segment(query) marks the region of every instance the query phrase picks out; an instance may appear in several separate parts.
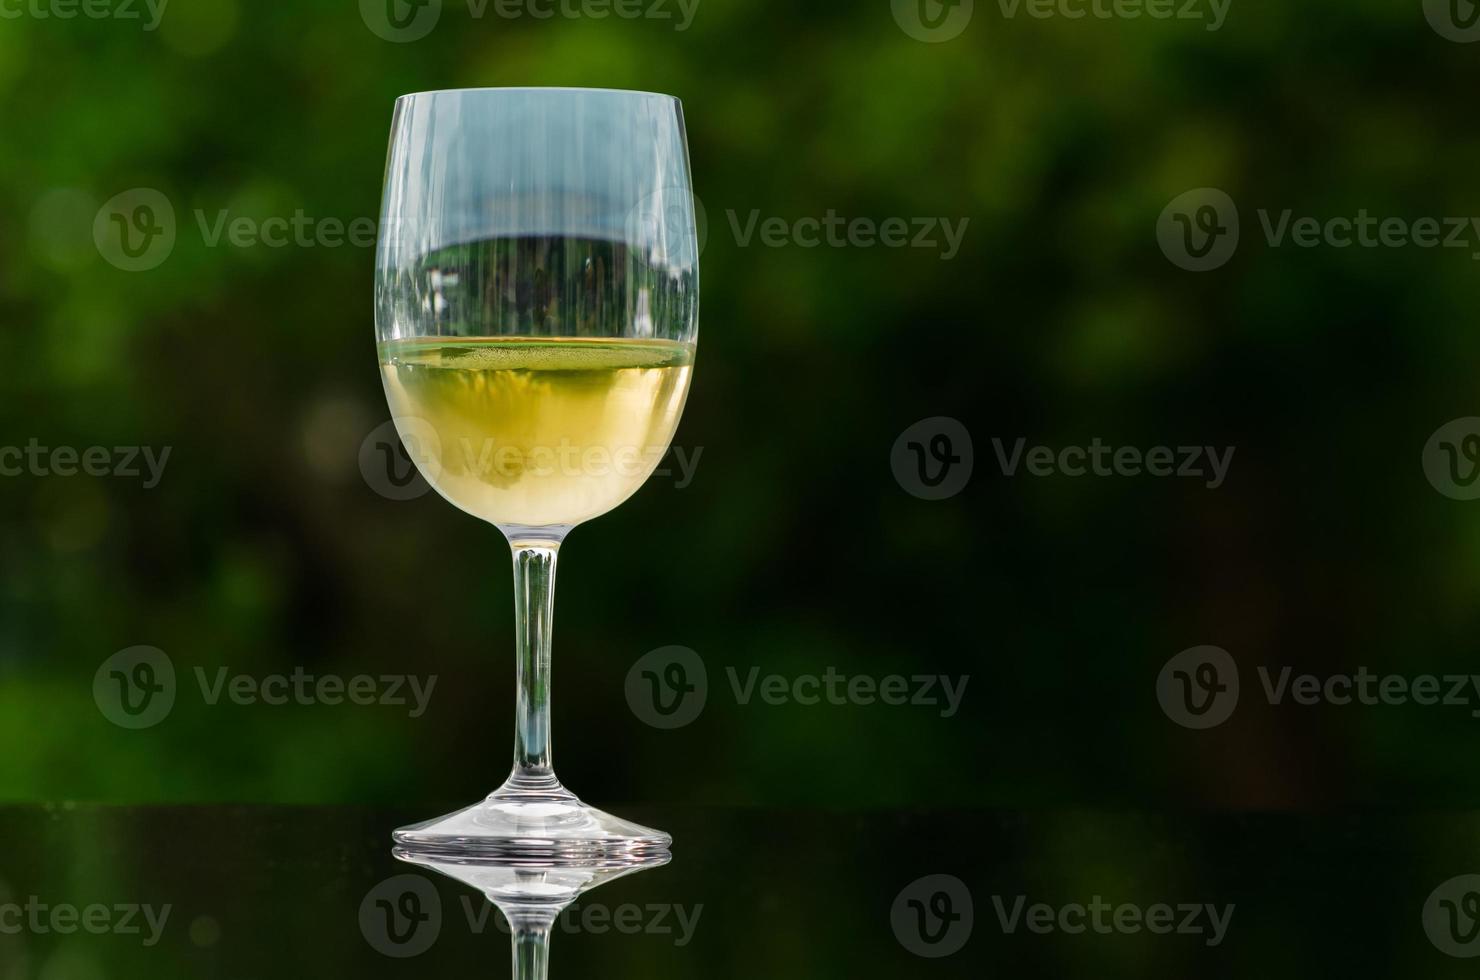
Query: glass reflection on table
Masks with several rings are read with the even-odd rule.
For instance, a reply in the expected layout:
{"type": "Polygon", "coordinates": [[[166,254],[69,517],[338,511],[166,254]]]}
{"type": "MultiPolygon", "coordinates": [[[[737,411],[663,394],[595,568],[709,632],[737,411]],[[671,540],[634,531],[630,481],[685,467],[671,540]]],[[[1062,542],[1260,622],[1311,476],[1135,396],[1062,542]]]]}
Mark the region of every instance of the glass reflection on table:
{"type": "Polygon", "coordinates": [[[505,916],[510,928],[514,980],[543,980],[547,977],[550,935],[557,917],[581,895],[618,878],[669,863],[672,853],[664,849],[644,855],[600,858],[454,858],[397,847],[392,852],[397,859],[425,867],[477,889],[505,916]]]}

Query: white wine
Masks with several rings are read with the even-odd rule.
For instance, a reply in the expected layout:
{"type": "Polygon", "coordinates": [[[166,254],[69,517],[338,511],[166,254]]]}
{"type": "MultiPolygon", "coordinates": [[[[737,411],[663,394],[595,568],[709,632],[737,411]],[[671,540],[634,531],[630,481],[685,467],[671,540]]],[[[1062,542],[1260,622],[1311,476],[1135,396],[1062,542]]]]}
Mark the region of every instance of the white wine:
{"type": "Polygon", "coordinates": [[[690,381],[693,345],[664,340],[567,337],[423,337],[383,342],[379,347],[384,387],[404,442],[425,477],[442,495],[464,511],[498,525],[535,527],[576,524],[609,511],[627,498],[647,479],[668,447],[680,418],[690,381]]]}

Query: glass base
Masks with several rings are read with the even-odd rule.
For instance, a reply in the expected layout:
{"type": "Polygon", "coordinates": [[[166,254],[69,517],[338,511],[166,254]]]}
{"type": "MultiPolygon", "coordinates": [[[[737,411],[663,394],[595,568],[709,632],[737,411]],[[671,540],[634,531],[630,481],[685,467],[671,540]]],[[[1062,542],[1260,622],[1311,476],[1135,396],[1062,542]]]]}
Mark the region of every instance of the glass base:
{"type": "Polygon", "coordinates": [[[580,896],[594,888],[627,875],[668,864],[672,855],[665,849],[643,857],[595,859],[519,859],[433,856],[396,846],[392,852],[397,859],[428,868],[475,888],[501,909],[512,922],[519,915],[538,917],[542,913],[561,911],[580,896]]]}
{"type": "Polygon", "coordinates": [[[393,831],[393,840],[411,856],[475,859],[490,858],[555,861],[627,861],[659,856],[672,845],[668,834],[628,822],[587,805],[557,783],[552,788],[514,789],[508,784],[479,803],[440,817],[393,831]]]}

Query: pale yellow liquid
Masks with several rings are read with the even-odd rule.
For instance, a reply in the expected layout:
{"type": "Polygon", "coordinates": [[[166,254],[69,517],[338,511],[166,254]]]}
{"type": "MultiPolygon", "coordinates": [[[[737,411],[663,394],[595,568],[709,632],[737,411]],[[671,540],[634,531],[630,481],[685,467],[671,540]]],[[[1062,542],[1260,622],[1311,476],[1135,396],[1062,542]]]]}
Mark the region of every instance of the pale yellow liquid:
{"type": "Polygon", "coordinates": [[[380,349],[384,386],[404,442],[425,477],[447,499],[469,513],[501,526],[573,525],[606,512],[624,501],[649,477],[669,445],[681,415],[690,380],[693,346],[658,340],[559,338],[419,338],[382,343],[380,349]]]}

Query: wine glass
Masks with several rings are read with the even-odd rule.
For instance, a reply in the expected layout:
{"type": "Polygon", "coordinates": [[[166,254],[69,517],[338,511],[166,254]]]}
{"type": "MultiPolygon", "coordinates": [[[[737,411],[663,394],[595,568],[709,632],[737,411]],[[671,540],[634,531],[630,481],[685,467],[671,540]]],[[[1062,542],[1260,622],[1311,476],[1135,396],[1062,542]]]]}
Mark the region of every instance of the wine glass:
{"type": "Polygon", "coordinates": [[[552,768],[550,731],[552,614],[557,552],[570,528],[616,507],[646,480],[669,445],[687,396],[695,350],[698,308],[698,249],[682,110],[677,98],[654,93],[573,88],[499,88],[438,91],[402,96],[395,106],[383,197],[375,283],[378,350],[385,392],[404,445],[429,483],[449,502],[502,530],[513,551],[517,674],[514,768],[504,784],[477,805],[394,832],[395,842],[411,851],[444,856],[585,859],[641,856],[668,847],[669,836],[589,808],[561,785],[552,768]]]}

